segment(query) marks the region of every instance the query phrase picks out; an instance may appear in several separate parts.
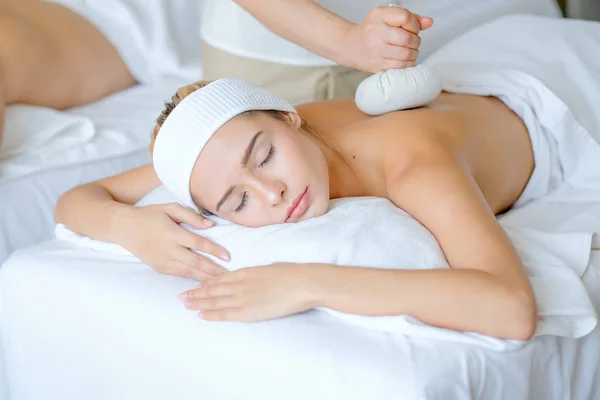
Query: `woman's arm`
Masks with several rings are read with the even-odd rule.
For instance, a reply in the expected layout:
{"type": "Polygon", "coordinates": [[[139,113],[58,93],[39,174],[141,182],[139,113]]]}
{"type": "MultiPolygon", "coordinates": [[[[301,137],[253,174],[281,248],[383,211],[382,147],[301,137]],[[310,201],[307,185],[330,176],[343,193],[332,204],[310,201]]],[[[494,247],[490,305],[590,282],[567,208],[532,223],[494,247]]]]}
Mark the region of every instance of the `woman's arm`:
{"type": "Polygon", "coordinates": [[[400,270],[386,271],[355,268],[329,267],[322,273],[330,276],[319,278],[323,286],[317,290],[317,305],[348,312],[371,315],[409,314],[432,325],[514,339],[528,339],[534,334],[536,325],[536,308],[533,292],[516,251],[485,200],[469,171],[456,157],[444,149],[428,148],[426,157],[413,163],[398,174],[389,178],[389,198],[398,206],[409,213],[433,233],[443,250],[452,269],[415,271],[400,270]]]}
{"type": "Polygon", "coordinates": [[[121,174],[73,188],[61,196],[58,201],[55,212],[55,219],[57,223],[62,223],[71,230],[81,235],[104,241],[119,242],[118,238],[123,230],[123,222],[127,221],[134,209],[132,205],[161,184],[151,164],[149,164],[121,174]]]}
{"type": "Polygon", "coordinates": [[[420,44],[419,32],[430,27],[433,23],[430,18],[417,16],[400,7],[378,7],[360,24],[355,24],[327,10],[311,0],[235,0],[238,4],[244,8],[266,27],[278,35],[317,54],[334,61],[341,65],[369,72],[375,72],[395,68],[404,68],[414,66],[420,44]]]}
{"type": "Polygon", "coordinates": [[[230,272],[206,281],[201,288],[182,293],[182,300],[189,309],[202,311],[203,318],[213,320],[235,320],[250,321],[268,319],[292,314],[316,307],[325,307],[348,313],[367,315],[411,315],[430,325],[512,339],[527,340],[534,334],[536,327],[536,309],[534,295],[516,252],[467,169],[447,150],[426,146],[420,162],[413,162],[400,173],[389,177],[389,197],[399,206],[411,214],[435,235],[452,269],[414,270],[388,270],[316,264],[279,264],[230,272]]]}
{"type": "Polygon", "coordinates": [[[229,255],[226,250],[202,237],[194,234],[178,225],[182,222],[198,229],[206,229],[212,227],[215,223],[176,203],[151,205],[144,207],[132,206],[145,195],[161,184],[151,164],[124,173],[74,188],[60,197],[56,209],[55,220],[78,234],[100,240],[116,243],[127,249],[148,265],[159,272],[204,280],[227,270],[206,258],[191,251],[193,249],[213,255],[225,261],[229,261],[229,255]]]}

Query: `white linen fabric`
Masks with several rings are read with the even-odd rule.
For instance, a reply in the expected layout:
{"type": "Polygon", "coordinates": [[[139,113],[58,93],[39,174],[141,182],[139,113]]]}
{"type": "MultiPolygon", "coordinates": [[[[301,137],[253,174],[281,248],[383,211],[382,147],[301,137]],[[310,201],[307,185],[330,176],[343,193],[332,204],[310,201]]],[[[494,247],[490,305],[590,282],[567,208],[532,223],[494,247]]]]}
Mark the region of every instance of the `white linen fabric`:
{"type": "Polygon", "coordinates": [[[201,60],[201,44],[198,32],[204,0],[45,0],[66,6],[87,19],[112,43],[134,77],[141,83],[151,83],[165,78],[185,80],[189,83],[202,78],[201,60]]]}
{"type": "Polygon", "coordinates": [[[54,229],[54,209],[59,196],[74,186],[114,175],[150,162],[148,147],[155,120],[162,110],[164,100],[169,98],[182,83],[181,81],[165,80],[160,83],[136,86],[88,105],[60,112],[40,107],[17,105],[7,107],[8,118],[4,133],[8,148],[0,150],[5,156],[0,161],[0,266],[15,249],[53,238],[54,229]]]}
{"type": "Polygon", "coordinates": [[[597,143],[600,138],[600,116],[598,105],[600,98],[600,83],[598,67],[600,60],[600,23],[580,20],[565,20],[523,15],[515,15],[501,18],[487,25],[475,29],[451,42],[428,59],[427,63],[439,70],[443,77],[443,89],[448,92],[473,94],[498,97],[523,119],[528,128],[532,142],[536,166],[533,176],[518,202],[519,206],[556,188],[562,180],[568,181],[569,185],[588,190],[593,197],[598,189],[597,178],[600,167],[600,157],[597,143]]]}
{"type": "MultiPolygon", "coordinates": [[[[513,13],[528,13],[555,17],[560,15],[560,10],[555,0],[488,0],[484,1],[472,0],[363,0],[359,1],[333,0],[318,0],[319,4],[333,12],[353,22],[362,22],[372,8],[392,4],[402,6],[418,14],[434,18],[435,22],[432,28],[421,33],[422,41],[419,59],[423,59],[452,38],[456,37],[474,27],[502,16],[513,13]]],[[[233,1],[213,0],[204,0],[205,5],[202,16],[201,37],[210,45],[221,50],[252,59],[298,66],[315,66],[334,65],[332,61],[317,55],[278,36],[259,23],[254,17],[233,1]]]]}
{"type": "MultiPolygon", "coordinates": [[[[600,396],[600,327],[578,340],[550,335],[537,337],[522,347],[509,352],[499,352],[482,346],[368,329],[322,311],[314,311],[261,323],[218,323],[202,321],[180,304],[178,294],[195,286],[196,281],[158,274],[129,255],[97,250],[63,240],[53,240],[15,253],[0,270],[0,353],[4,354],[10,400],[43,398],[50,400],[125,398],[163,399],[168,398],[208,398],[216,400],[237,398],[286,399],[348,399],[466,400],[471,399],[589,400],[600,396]]],[[[503,217],[503,224],[517,230],[523,226],[550,235],[595,230],[600,226],[600,206],[598,201],[564,202],[538,200],[503,217]]],[[[596,309],[600,308],[600,254],[594,249],[582,278],[596,309]]],[[[550,247],[547,252],[568,263],[580,262],[582,254],[575,249],[567,254],[550,247]]],[[[559,297],[566,293],[561,288],[554,296],[559,297]]]]}
{"type": "Polygon", "coordinates": [[[87,105],[59,111],[43,107],[27,105],[10,105],[6,108],[5,119],[4,139],[7,145],[0,148],[0,184],[17,179],[22,179],[29,175],[61,167],[126,155],[144,149],[148,149],[150,136],[155,120],[162,110],[164,103],[184,82],[166,79],[161,82],[145,85],[137,85],[87,105]]]}
{"type": "MultiPolygon", "coordinates": [[[[227,264],[211,256],[209,258],[231,270],[269,264],[280,261],[296,263],[321,263],[390,269],[418,269],[449,268],[442,251],[432,234],[415,220],[387,200],[379,198],[350,198],[333,201],[328,212],[324,216],[293,224],[283,224],[257,228],[247,228],[213,217],[217,223],[216,227],[203,231],[187,228],[226,248],[233,259],[227,264]]],[[[575,338],[588,334],[597,324],[596,312],[581,280],[589,262],[593,231],[550,234],[525,228],[509,229],[507,231],[518,250],[534,289],[538,311],[538,327],[535,335],[554,335],[575,338]],[[558,298],[555,294],[557,290],[566,294],[558,298]]],[[[510,350],[523,345],[523,342],[497,339],[478,334],[458,332],[452,330],[430,327],[409,316],[393,316],[369,317],[346,314],[332,310],[323,309],[334,315],[367,328],[393,333],[461,342],[483,346],[498,350],[510,350]]],[[[80,237],[59,224],[56,233],[58,238],[92,249],[133,256],[117,245],[80,237]]],[[[150,194],[140,205],[147,204],[176,202],[177,198],[161,187],[150,194]]]]}

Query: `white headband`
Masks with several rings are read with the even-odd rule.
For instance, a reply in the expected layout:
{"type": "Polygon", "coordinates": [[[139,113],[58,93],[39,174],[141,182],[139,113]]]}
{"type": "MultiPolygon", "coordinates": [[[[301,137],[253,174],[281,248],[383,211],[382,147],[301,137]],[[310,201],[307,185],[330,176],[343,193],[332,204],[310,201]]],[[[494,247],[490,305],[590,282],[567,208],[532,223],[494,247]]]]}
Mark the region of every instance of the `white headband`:
{"type": "Polygon", "coordinates": [[[244,81],[233,79],[219,79],[185,97],[171,112],[164,122],[158,133],[154,146],[153,155],[154,168],[163,185],[179,199],[184,205],[193,209],[197,209],[192,199],[190,191],[190,181],[193,168],[200,153],[208,141],[219,128],[232,118],[246,111],[255,110],[276,110],[290,112],[295,112],[294,107],[282,98],[267,90],[253,85],[244,81]]]}

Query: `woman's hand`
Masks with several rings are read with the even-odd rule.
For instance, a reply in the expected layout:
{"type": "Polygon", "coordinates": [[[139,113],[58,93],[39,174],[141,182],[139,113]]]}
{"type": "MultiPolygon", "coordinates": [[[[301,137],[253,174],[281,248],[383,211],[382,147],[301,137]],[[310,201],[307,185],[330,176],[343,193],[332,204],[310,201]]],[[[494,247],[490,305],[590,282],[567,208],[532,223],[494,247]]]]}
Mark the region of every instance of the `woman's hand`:
{"type": "Polygon", "coordinates": [[[368,72],[374,73],[391,69],[407,68],[415,66],[421,42],[419,35],[420,31],[427,29],[432,26],[433,22],[431,18],[418,16],[403,8],[394,6],[375,7],[363,22],[350,28],[347,33],[344,44],[345,61],[344,65],[368,72]]]}
{"type": "Polygon", "coordinates": [[[228,270],[201,255],[194,253],[191,249],[210,254],[225,261],[229,261],[229,253],[222,247],[181,227],[178,223],[184,223],[198,229],[207,229],[214,226],[214,222],[188,209],[177,203],[171,203],[132,208],[127,217],[121,219],[122,226],[118,229],[121,233],[118,242],[142,261],[158,272],[162,273],[204,280],[228,270]]]}
{"type": "Polygon", "coordinates": [[[313,307],[312,303],[315,293],[316,275],[320,269],[318,264],[305,264],[275,263],[267,266],[247,268],[225,273],[204,281],[198,288],[184,292],[180,295],[180,299],[188,309],[198,311],[198,315],[205,320],[232,321],[243,321],[247,322],[267,320],[294,314],[305,311],[313,307]]]}

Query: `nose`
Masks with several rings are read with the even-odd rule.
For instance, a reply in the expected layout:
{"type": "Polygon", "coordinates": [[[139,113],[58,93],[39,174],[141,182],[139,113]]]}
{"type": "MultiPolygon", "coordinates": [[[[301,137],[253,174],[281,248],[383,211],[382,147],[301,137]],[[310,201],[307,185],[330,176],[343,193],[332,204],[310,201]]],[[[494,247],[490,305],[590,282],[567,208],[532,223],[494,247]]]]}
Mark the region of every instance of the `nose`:
{"type": "Polygon", "coordinates": [[[287,188],[284,182],[279,179],[269,178],[271,177],[261,176],[255,176],[250,180],[252,188],[271,205],[273,206],[277,205],[283,201],[287,188]]]}

